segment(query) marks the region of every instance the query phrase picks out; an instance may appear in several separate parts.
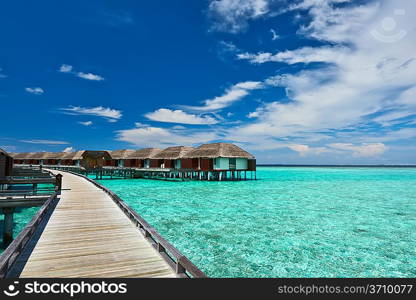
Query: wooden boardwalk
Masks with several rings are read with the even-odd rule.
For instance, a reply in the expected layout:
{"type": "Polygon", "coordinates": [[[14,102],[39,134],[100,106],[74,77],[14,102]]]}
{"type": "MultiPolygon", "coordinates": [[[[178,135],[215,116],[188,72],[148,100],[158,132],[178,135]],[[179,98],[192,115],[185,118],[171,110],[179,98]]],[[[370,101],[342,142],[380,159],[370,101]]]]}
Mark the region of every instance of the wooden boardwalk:
{"type": "Polygon", "coordinates": [[[84,178],[66,172],[52,171],[56,173],[63,173],[62,189],[70,189],[62,191],[61,198],[22,271],[20,277],[94,277],[98,278],[121,277],[178,277],[169,265],[144,237],[137,228],[114,202],[109,195],[84,178]]]}

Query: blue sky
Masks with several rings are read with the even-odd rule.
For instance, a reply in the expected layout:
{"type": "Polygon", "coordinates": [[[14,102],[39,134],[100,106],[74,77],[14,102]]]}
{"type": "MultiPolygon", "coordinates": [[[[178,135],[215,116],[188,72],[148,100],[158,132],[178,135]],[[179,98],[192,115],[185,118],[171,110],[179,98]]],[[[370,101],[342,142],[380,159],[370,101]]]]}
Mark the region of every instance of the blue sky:
{"type": "Polygon", "coordinates": [[[416,4],[412,1],[285,0],[127,1],[16,1],[2,2],[0,12],[0,99],[1,103],[0,126],[0,146],[11,152],[79,150],[84,149],[117,149],[199,144],[218,141],[233,142],[253,153],[261,163],[362,164],[416,164],[416,22],[416,4]]]}

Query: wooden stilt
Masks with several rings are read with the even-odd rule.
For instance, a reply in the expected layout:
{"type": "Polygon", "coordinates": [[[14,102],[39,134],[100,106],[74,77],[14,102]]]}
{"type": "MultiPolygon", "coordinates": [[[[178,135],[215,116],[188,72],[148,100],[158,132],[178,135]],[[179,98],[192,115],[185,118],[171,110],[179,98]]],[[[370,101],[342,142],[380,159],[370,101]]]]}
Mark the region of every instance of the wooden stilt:
{"type": "Polygon", "coordinates": [[[3,236],[3,242],[5,246],[9,245],[13,240],[13,227],[14,223],[13,220],[14,212],[14,208],[3,208],[4,219],[3,236]]]}

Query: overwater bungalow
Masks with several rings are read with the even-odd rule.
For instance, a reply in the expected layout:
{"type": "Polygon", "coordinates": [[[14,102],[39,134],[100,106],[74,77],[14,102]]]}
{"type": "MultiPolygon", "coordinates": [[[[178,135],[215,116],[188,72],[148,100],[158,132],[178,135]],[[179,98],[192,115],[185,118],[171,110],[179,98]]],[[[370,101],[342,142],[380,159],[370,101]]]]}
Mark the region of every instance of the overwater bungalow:
{"type": "Polygon", "coordinates": [[[221,180],[225,178],[229,175],[233,178],[241,179],[242,173],[244,170],[244,179],[246,179],[246,171],[256,171],[256,161],[254,156],[246,151],[235,145],[230,143],[213,143],[209,144],[203,144],[187,154],[182,160],[182,164],[184,167],[198,170],[206,172],[204,175],[209,177],[212,176],[216,179],[221,180]]]}
{"type": "Polygon", "coordinates": [[[40,162],[41,165],[59,165],[60,161],[60,156],[61,158],[62,154],[58,152],[44,152],[42,156],[42,160],[40,162]]]}
{"type": "Polygon", "coordinates": [[[150,164],[151,159],[155,157],[157,155],[162,151],[162,149],[156,148],[143,148],[145,149],[136,150],[128,155],[126,162],[127,166],[133,167],[136,168],[150,168],[151,162],[150,164]]]}
{"type": "Polygon", "coordinates": [[[151,148],[136,150],[94,151],[86,150],[68,153],[64,152],[51,152],[13,153],[16,164],[38,165],[60,169],[73,166],[73,171],[77,168],[84,173],[92,170],[100,176],[110,176],[159,178],[172,178],[208,180],[247,180],[247,172],[256,178],[256,161],[253,155],[233,144],[227,143],[213,143],[202,145],[196,148],[184,146],[169,147],[165,149],[151,148]]]}
{"type": "Polygon", "coordinates": [[[108,151],[111,157],[111,160],[105,160],[105,166],[117,167],[136,168],[150,168],[150,159],[155,155],[161,152],[163,149],[153,148],[145,148],[138,150],[130,150],[126,149],[124,150],[120,150],[108,151]]]}
{"type": "Polygon", "coordinates": [[[150,167],[153,168],[179,169],[183,168],[182,167],[181,159],[185,157],[190,152],[196,148],[184,146],[175,146],[173,147],[169,147],[163,150],[156,155],[150,160],[150,167]]]}
{"type": "Polygon", "coordinates": [[[10,154],[13,158],[14,163],[17,164],[25,164],[25,161],[27,157],[30,154],[27,152],[23,152],[25,153],[12,153],[10,154]]]}
{"type": "Polygon", "coordinates": [[[80,151],[77,151],[72,158],[73,161],[76,166],[80,166],[86,168],[86,169],[99,168],[105,166],[105,161],[107,160],[111,160],[111,157],[108,151],[99,151],[84,150],[80,151]]]}
{"type": "Polygon", "coordinates": [[[120,150],[108,151],[111,157],[111,159],[105,161],[105,166],[118,167],[127,167],[128,163],[126,163],[127,157],[128,159],[129,154],[131,154],[136,151],[134,150],[130,150],[126,149],[124,150],[120,150]]]}
{"type": "Polygon", "coordinates": [[[13,159],[11,155],[9,154],[4,150],[0,148],[0,178],[3,177],[10,176],[12,175],[13,163],[13,159]]]}
{"type": "Polygon", "coordinates": [[[110,154],[106,151],[98,151],[82,150],[84,151],[70,152],[69,153],[63,152],[44,152],[22,153],[18,153],[14,154],[14,160],[16,164],[36,165],[45,166],[78,166],[86,168],[92,168],[101,167],[105,165],[105,161],[111,160],[110,154]]]}
{"type": "Polygon", "coordinates": [[[28,164],[39,165],[43,164],[43,160],[44,152],[32,152],[34,153],[29,153],[26,158],[26,163],[28,164]]]}
{"type": "Polygon", "coordinates": [[[59,154],[58,152],[59,161],[58,159],[58,164],[64,166],[72,166],[76,165],[76,163],[73,159],[76,153],[77,152],[60,152],[59,154]]]}

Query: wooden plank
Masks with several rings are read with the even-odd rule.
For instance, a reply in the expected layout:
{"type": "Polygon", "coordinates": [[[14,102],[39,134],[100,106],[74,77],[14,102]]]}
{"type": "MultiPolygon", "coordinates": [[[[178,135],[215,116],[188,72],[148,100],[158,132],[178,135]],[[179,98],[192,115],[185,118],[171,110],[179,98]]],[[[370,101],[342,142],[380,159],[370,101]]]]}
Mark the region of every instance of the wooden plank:
{"type": "Polygon", "coordinates": [[[20,198],[0,199],[0,208],[4,208],[27,207],[41,206],[46,201],[49,199],[49,196],[45,197],[20,198]]]}
{"type": "Polygon", "coordinates": [[[141,230],[145,237],[167,262],[171,266],[173,266],[178,277],[187,277],[189,273],[192,277],[201,278],[206,278],[207,276],[186,257],[167,241],[149,224],[140,216],[123,201],[123,200],[110,190],[89,178],[82,175],[77,175],[84,178],[107,193],[112,199],[122,210],[128,218],[134,222],[141,230]]]}
{"type": "Polygon", "coordinates": [[[109,195],[90,182],[78,176],[66,172],[52,171],[64,175],[62,184],[64,189],[59,202],[22,271],[21,277],[96,277],[100,278],[117,277],[177,277],[177,275],[159,253],[151,245],[110,197],[109,195]]]}
{"type": "Polygon", "coordinates": [[[56,182],[55,178],[45,177],[46,178],[41,178],[23,179],[2,179],[0,180],[0,184],[37,184],[50,183],[54,184],[56,182]]]}

